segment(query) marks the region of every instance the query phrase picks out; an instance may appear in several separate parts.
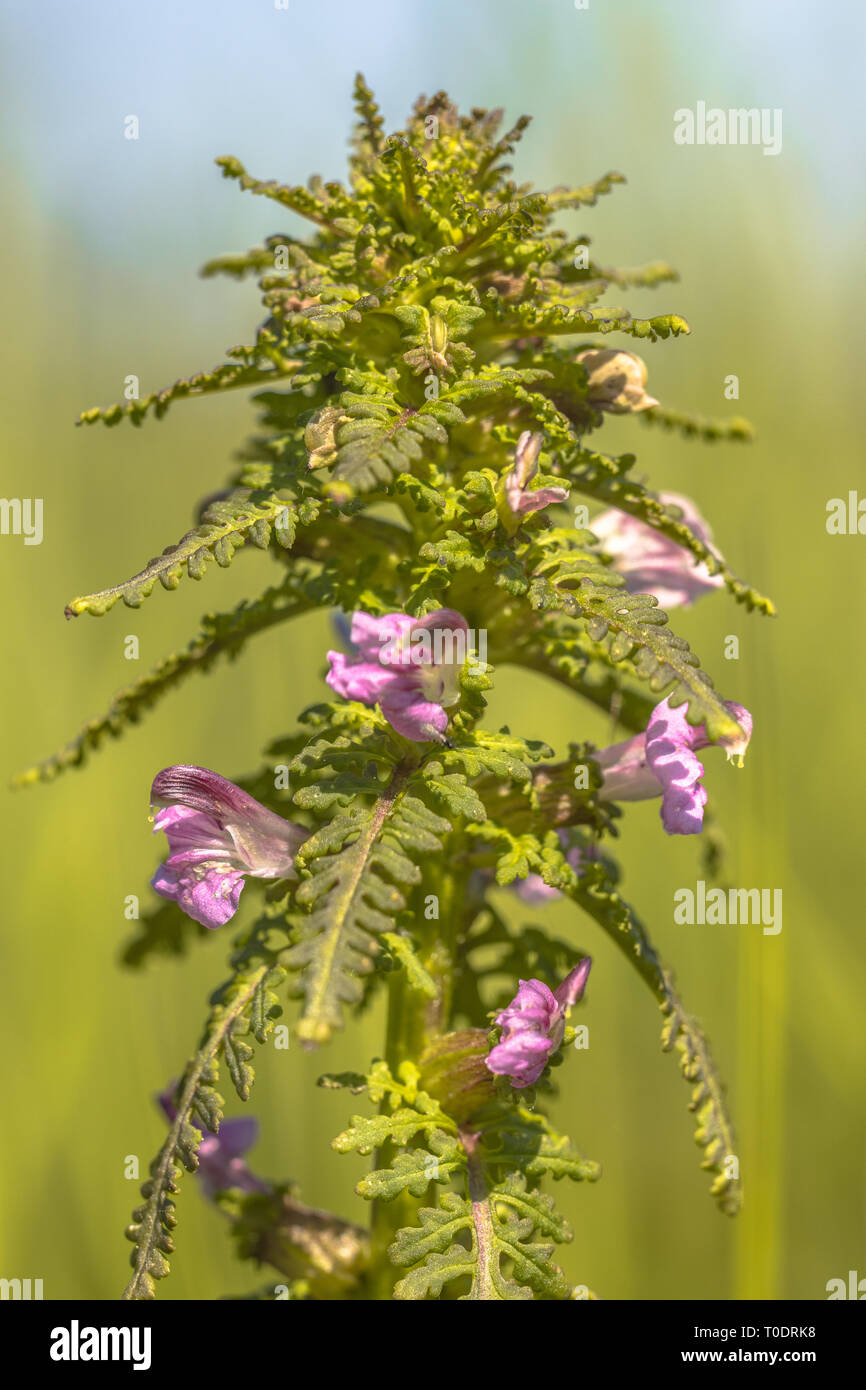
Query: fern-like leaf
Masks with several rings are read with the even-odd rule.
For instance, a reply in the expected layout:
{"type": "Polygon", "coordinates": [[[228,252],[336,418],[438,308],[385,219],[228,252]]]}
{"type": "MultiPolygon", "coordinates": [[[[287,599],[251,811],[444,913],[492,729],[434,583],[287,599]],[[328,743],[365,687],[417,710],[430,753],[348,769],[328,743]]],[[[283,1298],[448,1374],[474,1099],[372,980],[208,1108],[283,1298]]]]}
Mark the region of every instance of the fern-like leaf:
{"type": "Polygon", "coordinates": [[[640,413],[640,423],[650,426],[659,426],[669,431],[676,431],[686,438],[697,438],[704,442],[715,442],[721,440],[736,442],[751,442],[755,436],[754,427],[745,419],[737,417],[726,420],[718,420],[679,411],[659,405],[640,413]]]}
{"type": "Polygon", "coordinates": [[[609,657],[615,663],[629,661],[637,676],[661,699],[666,691],[672,705],[687,704],[689,721],[694,724],[705,723],[710,740],[742,737],[742,733],[686,640],[678,637],[667,628],[667,615],[650,595],[628,593],[614,575],[605,586],[581,576],[550,577],[546,574],[535,577],[530,589],[530,602],[534,608],[544,611],[559,609],[585,622],[587,635],[596,643],[610,636],[609,657]],[[578,587],[571,589],[562,586],[576,582],[578,587]]]}
{"type": "Polygon", "coordinates": [[[374,735],[355,747],[345,738],[316,741],[292,765],[302,777],[321,760],[329,759],[332,775],[318,776],[295,794],[297,804],[320,810],[342,801],[351,803],[306,842],[296,860],[304,879],[296,894],[296,904],[307,912],[293,917],[295,943],[284,958],[286,966],[299,973],[294,989],[305,997],[297,1034],[308,1046],[323,1043],[341,1026],[343,1005],[357,1003],[362,995],[361,978],[372,971],[380,934],[394,930],[395,920],[406,906],[405,890],[421,880],[415,857],[441,848],[441,835],[451,828],[449,822],[431,812],[418,798],[407,794],[407,783],[416,763],[409,757],[387,764],[388,782],[369,805],[370,756],[383,757],[383,741],[374,735]]]}
{"type": "Polygon", "coordinates": [[[167,590],[176,588],[185,569],[191,579],[201,579],[211,562],[225,568],[231,564],[235,551],[249,541],[261,548],[267,548],[272,535],[286,550],[293,544],[296,519],[291,501],[275,496],[259,497],[252,493],[242,492],[210,505],[203,515],[202,522],[190,531],[175,545],[169,547],[129,580],[100,591],[70,600],[65,611],[68,618],[87,612],[94,616],[103,616],[120,598],[129,607],[136,608],[150,595],[157,581],[167,590]]]}
{"type": "Polygon", "coordinates": [[[563,881],[564,890],[605,930],[652,990],[665,1017],[661,1040],[665,1051],[675,1047],[680,1052],[682,1072],[692,1087],[690,1107],[697,1119],[696,1140],[703,1152],[702,1167],[714,1175],[711,1191],[723,1213],[734,1215],[743,1203],[734,1127],[729,1115],[723,1087],[701,1028],[685,1009],[677,991],[672,973],[662,965],[641,922],[615,889],[601,864],[588,864],[578,878],[563,881]]]}
{"type": "MultiPolygon", "coordinates": [[[[237,1053],[256,998],[267,1000],[267,1024],[258,1030],[263,1041],[277,1005],[271,986],[275,978],[275,963],[268,958],[249,968],[256,952],[246,951],[241,966],[217,994],[199,1048],[185,1070],[177,1099],[177,1112],[163,1146],[151,1166],[150,1177],[142,1186],[143,1204],[136,1209],[126,1235],[134,1247],[131,1257],[133,1274],[122,1297],[128,1301],[155,1298],[154,1282],[169,1274],[168,1256],[174,1251],[173,1232],[176,1225],[175,1198],[182,1169],[194,1172],[197,1166],[196,1152],[201,1141],[201,1131],[195,1124],[196,1115],[214,1132],[220,1127],[223,1101],[215,1089],[218,1078],[218,1059],[221,1053],[237,1053]]],[[[247,1100],[252,1076],[249,1066],[242,1074],[234,1073],[241,1098],[247,1100]]]]}
{"type": "Polygon", "coordinates": [[[244,600],[230,613],[206,615],[202,620],[201,631],[182,652],[166,656],[147,674],[116,694],[107,711],[100,717],[90,720],[60,752],[17,775],[13,780],[14,786],[24,786],[40,781],[49,781],[68,769],[83,766],[91,754],[101,748],[107,739],[117,739],[130,725],[136,725],[163,697],[195,672],[206,673],[221,656],[233,661],[253,636],[306,611],[314,605],[314,599],[306,596],[291,575],[281,586],[270,588],[257,600],[244,600]]]}
{"type": "Polygon", "coordinates": [[[397,1077],[380,1061],[367,1078],[352,1076],[323,1078],[323,1083],[368,1091],[371,1100],[381,1103],[378,1116],[353,1117],[351,1127],[332,1142],[338,1152],[374,1152],[388,1162],[362,1179],[355,1190],[368,1200],[387,1203],[426,1196],[433,1184],[455,1184],[458,1190],[442,1192],[437,1207],[422,1207],[417,1213],[420,1225],[400,1229],[388,1252],[392,1262],[409,1270],[394,1287],[397,1299],[438,1298],[445,1286],[459,1280],[465,1287],[462,1298],[476,1300],[564,1299],[570,1296],[569,1285],[551,1259],[554,1244],[572,1239],[570,1227],[554,1210],[552,1198],[538,1191],[538,1182],[545,1176],[595,1180],[599,1167],[580,1156],[569,1141],[555,1134],[545,1117],[502,1100],[489,1103],[469,1129],[458,1125],[441,1105],[418,1087],[418,1070],[405,1063],[397,1077]]]}

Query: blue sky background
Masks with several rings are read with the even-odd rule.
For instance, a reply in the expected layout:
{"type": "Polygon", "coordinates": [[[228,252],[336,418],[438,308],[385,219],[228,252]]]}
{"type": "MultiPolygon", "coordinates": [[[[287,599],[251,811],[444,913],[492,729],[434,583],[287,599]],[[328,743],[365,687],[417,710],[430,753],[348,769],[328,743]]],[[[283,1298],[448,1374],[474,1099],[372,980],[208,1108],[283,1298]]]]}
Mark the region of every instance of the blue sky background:
{"type": "Polygon", "coordinates": [[[672,108],[702,100],[723,106],[781,107],[784,112],[784,161],[800,170],[807,205],[826,200],[826,232],[863,211],[865,122],[856,118],[866,26],[866,9],[853,3],[777,0],[592,0],[588,11],[576,11],[570,0],[436,0],[435,4],[388,0],[290,0],[282,11],[269,0],[145,0],[103,0],[99,3],[6,1],[2,22],[6,128],[3,147],[13,177],[25,182],[42,211],[60,220],[72,235],[121,261],[162,252],[196,261],[211,231],[212,250],[220,249],[229,217],[252,231],[260,214],[225,195],[210,165],[216,151],[234,151],[251,167],[292,182],[305,179],[310,168],[341,178],[352,76],[362,66],[392,127],[399,124],[422,84],[428,92],[444,85],[461,104],[506,105],[511,117],[528,109],[536,119],[523,147],[527,161],[543,172],[570,149],[583,168],[588,147],[597,165],[627,168],[639,187],[648,143],[672,157],[672,108]],[[138,143],[123,139],[122,118],[132,112],[142,121],[138,143]]]}

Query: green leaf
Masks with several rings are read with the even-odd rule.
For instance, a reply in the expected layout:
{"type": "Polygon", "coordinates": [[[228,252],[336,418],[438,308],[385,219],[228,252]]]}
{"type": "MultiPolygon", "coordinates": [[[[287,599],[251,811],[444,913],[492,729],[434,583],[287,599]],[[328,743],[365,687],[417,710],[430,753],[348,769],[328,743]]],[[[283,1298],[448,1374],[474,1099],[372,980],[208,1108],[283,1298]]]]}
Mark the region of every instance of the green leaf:
{"type": "MultiPolygon", "coordinates": [[[[250,969],[239,968],[217,994],[199,1048],[185,1069],[176,1104],[177,1112],[161,1150],[151,1165],[149,1179],[142,1185],[143,1204],[136,1208],[126,1234],[134,1246],[131,1256],[133,1274],[122,1296],[126,1301],[155,1298],[155,1281],[169,1274],[169,1257],[174,1251],[173,1231],[176,1225],[175,1200],[182,1168],[195,1172],[198,1161],[196,1155],[202,1136],[195,1123],[195,1115],[206,1116],[208,1126],[217,1131],[222,1115],[222,1099],[216,1092],[219,1054],[231,1048],[236,1030],[241,1029],[258,987],[273,969],[268,960],[250,969]]],[[[245,1084],[238,1089],[246,1100],[252,1073],[246,1067],[245,1084]]],[[[250,965],[250,956],[244,956],[244,965],[250,965]]]]}
{"type": "Polygon", "coordinates": [[[466,1156],[461,1144],[456,1138],[437,1128],[432,1128],[426,1136],[427,1147],[396,1153],[389,1168],[372,1171],[355,1186],[357,1194],[369,1200],[392,1201],[404,1191],[417,1198],[425,1197],[431,1182],[446,1182],[466,1168],[466,1156]]]}
{"type": "Polygon", "coordinates": [[[609,193],[615,185],[626,183],[626,177],[612,170],[593,183],[575,189],[557,188],[546,196],[546,202],[551,211],[559,211],[570,208],[595,205],[598,197],[609,193]]]}
{"type": "Polygon", "coordinates": [[[659,405],[640,413],[639,418],[642,424],[650,426],[660,426],[666,430],[679,432],[685,438],[698,438],[704,442],[715,442],[721,440],[736,442],[751,442],[755,436],[754,428],[748,421],[740,417],[733,417],[727,420],[709,419],[701,416],[679,411],[659,405]]]}
{"type": "Polygon", "coordinates": [[[468,1291],[460,1295],[461,1301],[522,1301],[536,1297],[561,1300],[570,1297],[570,1285],[550,1259],[553,1242],[533,1240],[535,1230],[559,1240],[570,1238],[568,1226],[551,1216],[552,1198],[527,1190],[522,1180],[515,1175],[499,1190],[489,1191],[481,1185],[470,1200],[453,1193],[443,1193],[436,1208],[420,1209],[421,1227],[401,1229],[388,1253],[393,1262],[409,1269],[395,1287],[394,1298],[414,1300],[440,1296],[445,1285],[457,1280],[470,1281],[468,1291]],[[461,1236],[470,1238],[469,1249],[459,1241],[461,1236]],[[506,1275],[502,1262],[506,1260],[511,1273],[506,1275]]]}
{"type": "MultiPolygon", "coordinates": [[[[427,1133],[440,1130],[448,1121],[436,1103],[426,1098],[429,1103],[427,1111],[414,1107],[403,1107],[375,1116],[353,1116],[351,1127],[332,1140],[332,1147],[341,1153],[354,1152],[369,1154],[389,1140],[398,1145],[404,1145],[421,1132],[427,1133]]],[[[425,1100],[420,1092],[415,1104],[420,1104],[425,1100]]]]}
{"type": "Polygon", "coordinates": [[[171,386],[122,404],[117,403],[105,408],[95,407],[82,411],[76,422],[80,425],[101,422],[110,428],[127,418],[133,425],[140,426],[149,411],[159,420],[176,400],[222,393],[230,390],[267,385],[271,382],[291,376],[301,364],[299,362],[269,358],[259,361],[256,348],[236,349],[240,357],[239,361],[221,364],[208,371],[202,371],[177,381],[171,386]]]}
{"type": "Polygon", "coordinates": [[[435,999],[438,993],[436,984],[424,966],[411,941],[407,936],[397,932],[383,932],[382,939],[397,962],[405,969],[409,983],[412,989],[430,999],[435,999]]]}
{"type": "MultiPolygon", "coordinates": [[[[404,1069],[402,1083],[381,1062],[367,1080],[371,1099],[380,1101],[380,1113],[372,1117],[353,1117],[351,1127],[332,1142],[337,1151],[372,1153],[388,1161],[361,1180],[355,1190],[369,1201],[391,1203],[400,1199],[399,1212],[404,1213],[408,1199],[424,1199],[436,1184],[455,1184],[458,1190],[442,1192],[437,1207],[422,1207],[417,1213],[421,1226],[399,1229],[388,1253],[391,1260],[409,1270],[395,1287],[394,1296],[405,1300],[439,1296],[446,1284],[461,1280],[462,1298],[491,1300],[570,1297],[570,1286],[550,1259],[554,1243],[571,1240],[571,1229],[553,1207],[553,1199],[537,1190],[538,1181],[546,1175],[594,1180],[600,1171],[552,1129],[544,1116],[502,1100],[486,1101],[470,1128],[460,1128],[429,1095],[414,1088],[412,1075],[404,1069]],[[420,1137],[421,1146],[405,1147],[420,1137]]],[[[332,1079],[356,1091],[363,1088],[365,1079],[350,1075],[332,1079]]]]}
{"type": "Polygon", "coordinates": [[[293,508],[290,502],[277,496],[261,497],[243,491],[222,501],[212,502],[203,514],[202,522],[130,579],[101,591],[71,600],[66,608],[66,617],[75,617],[85,612],[102,617],[120,598],[129,607],[136,608],[150,595],[157,580],[167,590],[176,589],[185,568],[190,578],[201,580],[209,563],[214,562],[224,568],[231,564],[235,551],[250,540],[262,548],[266,548],[273,533],[281,545],[291,546],[294,534],[293,508]]]}
{"type": "MultiPolygon", "coordinates": [[[[293,918],[295,943],[282,959],[289,969],[300,972],[294,987],[305,999],[297,1036],[308,1046],[326,1042],[342,1025],[343,1006],[358,1003],[362,994],[361,979],[373,969],[373,959],[379,949],[376,937],[393,930],[395,921],[406,905],[404,890],[421,880],[416,860],[422,853],[441,849],[441,835],[451,828],[448,822],[436,816],[416,798],[406,794],[406,786],[414,765],[406,760],[393,768],[388,784],[370,806],[362,805],[360,797],[306,842],[296,861],[306,875],[296,894],[296,902],[308,915],[293,918]]],[[[360,767],[369,761],[361,749],[360,767]]]]}
{"type": "Polygon", "coordinates": [[[696,1116],[697,1126],[695,1138],[703,1153],[702,1167],[714,1175],[711,1191],[723,1213],[735,1215],[743,1202],[738,1163],[729,1162],[737,1157],[737,1145],[733,1125],[728,1112],[724,1089],[702,1030],[685,1009],[676,989],[672,973],[662,965],[641,922],[611,884],[603,864],[587,864],[581,875],[563,888],[606,932],[623,952],[656,996],[665,1018],[661,1041],[665,1050],[676,1048],[680,1055],[682,1072],[692,1087],[690,1108],[696,1116]]]}
{"type": "Polygon", "coordinates": [[[107,740],[119,738],[129,726],[135,725],[167,694],[193,673],[209,671],[220,657],[236,660],[250,638],[310,609],[314,601],[304,593],[294,576],[289,576],[280,587],[270,588],[257,600],[244,599],[231,613],[209,614],[202,619],[201,631],[182,652],[166,656],[147,674],[117,693],[104,715],[87,722],[83,729],[60,752],[17,775],[12,784],[21,787],[39,781],[50,781],[66,770],[84,765],[92,752],[98,751],[107,740]]]}
{"type": "Polygon", "coordinates": [[[615,575],[605,587],[587,578],[573,579],[567,572],[562,580],[550,573],[535,577],[530,588],[530,602],[533,608],[545,611],[559,609],[584,622],[589,639],[598,643],[610,636],[609,659],[615,663],[628,661],[637,676],[661,699],[666,691],[672,707],[687,703],[689,723],[706,725],[708,739],[715,741],[723,737],[741,739],[742,732],[687,642],[670,631],[667,626],[667,615],[652,596],[642,594],[632,595],[617,583],[615,575]],[[576,590],[562,588],[563,583],[578,583],[576,590]]]}

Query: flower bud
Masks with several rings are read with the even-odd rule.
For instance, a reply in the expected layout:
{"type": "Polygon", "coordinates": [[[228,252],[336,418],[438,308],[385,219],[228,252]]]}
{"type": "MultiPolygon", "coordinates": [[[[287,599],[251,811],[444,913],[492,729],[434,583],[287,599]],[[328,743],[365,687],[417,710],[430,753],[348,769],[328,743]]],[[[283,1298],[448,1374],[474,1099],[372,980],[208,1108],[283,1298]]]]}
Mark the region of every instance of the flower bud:
{"type": "Polygon", "coordinates": [[[335,460],[337,451],[336,432],[340,425],[351,419],[335,406],[326,406],[315,415],[307,424],[304,436],[304,443],[309,453],[307,468],[311,470],[332,465],[335,460]]]}
{"type": "Polygon", "coordinates": [[[458,1124],[466,1124],[496,1096],[495,1082],[485,1063],[489,1050],[488,1031],[484,1029],[465,1029],[442,1035],[431,1043],[419,1059],[421,1088],[431,1095],[458,1124]]]}
{"type": "Polygon", "coordinates": [[[588,373],[588,400],[596,409],[612,413],[626,413],[637,412],[659,405],[658,401],[646,393],[647,367],[643,360],[635,354],[622,350],[590,350],[579,352],[576,359],[588,373]]]}
{"type": "Polygon", "coordinates": [[[500,517],[510,535],[515,533],[523,518],[552,504],[564,502],[568,495],[568,487],[543,486],[530,491],[529,486],[538,473],[539,457],[544,437],[541,432],[523,431],[516,445],[514,466],[505,477],[499,507],[500,517]]]}
{"type": "Polygon", "coordinates": [[[543,435],[539,432],[524,431],[519,437],[515,452],[515,463],[513,474],[521,489],[526,488],[529,482],[533,480],[538,470],[538,458],[543,440],[543,435]]]}

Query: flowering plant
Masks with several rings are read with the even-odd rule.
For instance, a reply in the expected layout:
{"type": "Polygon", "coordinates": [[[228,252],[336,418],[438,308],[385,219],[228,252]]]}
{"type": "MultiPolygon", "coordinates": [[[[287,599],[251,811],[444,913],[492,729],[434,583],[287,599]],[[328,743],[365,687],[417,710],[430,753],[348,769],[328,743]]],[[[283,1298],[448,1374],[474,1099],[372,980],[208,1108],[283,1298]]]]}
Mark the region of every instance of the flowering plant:
{"type": "Polygon", "coordinates": [[[240,653],[257,634],[319,607],[332,611],[341,642],[327,654],[329,699],[307,710],[252,777],[181,764],[156,772],[150,798],[163,858],[152,883],[162,902],[143,918],[127,959],[192,948],[202,928],[234,933],[227,981],[214,993],[199,1047],[161,1100],[170,1127],[130,1226],[133,1274],[124,1297],[149,1298],[169,1270],[181,1170],[194,1171],[228,1218],[240,1252],[279,1273],[261,1297],[567,1299],[575,1294],[551,1255],[571,1234],[543,1186],[550,1179],[595,1180],[600,1169],[552,1126],[553,1071],[576,1036],[568,1018],[587,990],[589,955],[534,928],[517,933],[502,915],[496,890],[511,887],[533,903],[562,895],[618,945],[664,1011],[663,1046],[679,1050],[714,1196],[728,1214],[741,1200],[732,1127],[708,1047],[635,913],[620,895],[610,847],[624,801],[659,797],[663,834],[700,834],[708,801],[697,751],[717,744],[741,761],[753,727],[748,710],[722,697],[664,611],[722,586],[750,610],[772,613],[772,604],[732,574],[690,499],[651,491],[631,475],[634,456],[608,457],[588,441],[611,412],[711,439],[749,437],[745,423],[695,421],[647,395],[647,365],[632,351],[594,347],[599,335],[622,334],[652,343],[689,330],[674,313],[645,319],[595,305],[609,286],[654,286],[677,278],[666,265],[626,272],[600,268],[584,237],[558,229],[560,215],[593,203],[622,179],[613,173],[584,188],[540,193],[514,182],[507,160],[527,121],[499,136],[500,112],[458,113],[443,93],[419,101],[404,130],[386,138],[374,97],[359,76],[350,182],[259,183],[233,157],[218,160],[226,177],[312,222],[309,240],[278,234],[248,252],[209,263],[204,273],[257,277],[266,314],[250,345],[232,349],[225,362],[144,399],[84,413],[83,422],[141,422],[187,397],[253,387],[261,425],[229,487],[207,503],[198,525],[128,581],[71,601],[66,614],[101,614],[231,563],[236,551],[258,547],[278,568],[277,584],[230,613],[208,618],[189,646],[125,691],[61,753],[23,777],[35,781],[79,764],[187,676],[240,653]],[[293,1035],[304,1048],[321,1048],[380,989],[390,996],[382,1058],[321,1083],[367,1096],[376,1113],[354,1118],[334,1147],[375,1156],[357,1191],[372,1202],[368,1231],[300,1202],[289,1185],[265,1181],[246,1166],[255,1128],[223,1117],[220,1069],[246,1103],[256,1054],[293,1000],[293,1035]],[[508,665],[536,670],[617,719],[627,737],[609,749],[574,743],[563,762],[544,743],[485,725],[485,693],[508,665]]]}

